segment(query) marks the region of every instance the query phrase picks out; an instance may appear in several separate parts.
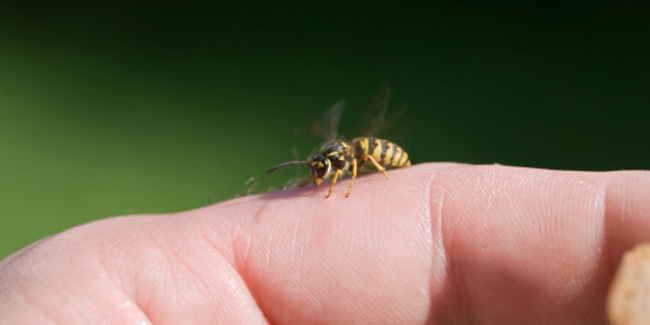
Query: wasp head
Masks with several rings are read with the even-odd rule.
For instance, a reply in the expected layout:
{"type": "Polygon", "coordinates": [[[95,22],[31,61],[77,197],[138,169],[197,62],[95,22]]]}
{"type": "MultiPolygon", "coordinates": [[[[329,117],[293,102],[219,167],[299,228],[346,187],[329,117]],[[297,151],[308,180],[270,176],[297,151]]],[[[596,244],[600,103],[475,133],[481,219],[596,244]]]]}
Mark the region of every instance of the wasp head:
{"type": "Polygon", "coordinates": [[[313,180],[315,185],[318,186],[323,182],[325,177],[329,174],[331,166],[330,161],[326,158],[320,154],[316,154],[309,159],[309,165],[310,175],[313,180]]]}

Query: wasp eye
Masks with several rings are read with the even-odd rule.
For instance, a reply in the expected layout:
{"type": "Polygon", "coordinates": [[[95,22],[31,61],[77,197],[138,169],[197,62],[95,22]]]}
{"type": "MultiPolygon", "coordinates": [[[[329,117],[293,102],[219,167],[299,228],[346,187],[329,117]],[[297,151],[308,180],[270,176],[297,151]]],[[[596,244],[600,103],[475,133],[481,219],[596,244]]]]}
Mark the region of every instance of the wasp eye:
{"type": "Polygon", "coordinates": [[[316,185],[319,185],[327,175],[330,169],[330,162],[326,158],[321,155],[314,155],[310,161],[310,172],[313,179],[316,185]]]}

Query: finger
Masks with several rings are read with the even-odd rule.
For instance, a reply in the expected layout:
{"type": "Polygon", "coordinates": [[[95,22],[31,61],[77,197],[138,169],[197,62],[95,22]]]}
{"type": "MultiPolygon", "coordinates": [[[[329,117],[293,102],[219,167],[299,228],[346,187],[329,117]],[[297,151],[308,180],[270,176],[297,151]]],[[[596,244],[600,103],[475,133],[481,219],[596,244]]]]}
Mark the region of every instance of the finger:
{"type": "Polygon", "coordinates": [[[638,222],[637,236],[625,237],[626,243],[603,228],[623,229],[616,213],[639,221],[647,210],[637,201],[648,194],[648,174],[616,173],[604,174],[557,172],[495,166],[429,165],[394,171],[390,182],[373,175],[359,178],[352,196],[345,201],[337,190],[328,201],[315,189],[245,198],[177,215],[111,219],[81,227],[57,236],[29,252],[7,259],[0,264],[4,271],[23,265],[21,276],[4,277],[18,281],[1,281],[0,292],[18,291],[25,301],[32,299],[47,301],[48,292],[57,292],[59,296],[86,297],[77,309],[88,305],[110,311],[155,321],[266,320],[273,322],[309,321],[354,322],[406,322],[475,320],[489,322],[600,320],[604,290],[611,275],[611,264],[620,253],[607,247],[621,250],[647,235],[647,225],[638,222]],[[608,186],[627,189],[607,196],[608,186]],[[28,262],[36,256],[41,263],[37,266],[28,262]],[[40,278],[40,287],[27,279],[40,278]],[[82,282],[86,285],[73,291],[69,289],[82,282]],[[631,188],[627,177],[637,182],[631,188]],[[77,271],[71,278],[70,269],[77,271]]]}

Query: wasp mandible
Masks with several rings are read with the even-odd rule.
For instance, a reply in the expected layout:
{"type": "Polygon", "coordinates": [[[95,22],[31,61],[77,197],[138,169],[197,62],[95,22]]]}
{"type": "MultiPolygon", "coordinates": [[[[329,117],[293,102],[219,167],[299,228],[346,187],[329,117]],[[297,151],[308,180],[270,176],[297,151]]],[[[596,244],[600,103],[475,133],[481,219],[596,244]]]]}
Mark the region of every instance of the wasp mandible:
{"type": "MultiPolygon", "coordinates": [[[[333,173],[331,184],[328,193],[324,198],[329,198],[337,179],[346,173],[353,174],[345,198],[349,197],[359,168],[363,167],[368,161],[387,179],[386,167],[399,168],[410,166],[409,155],[398,145],[390,141],[373,137],[361,137],[352,141],[351,145],[344,141],[329,139],[317,154],[313,155],[304,161],[291,161],[280,164],[269,169],[267,173],[289,166],[303,164],[307,165],[309,169],[309,178],[302,186],[306,186],[311,180],[317,186],[321,185],[328,176],[333,173]]],[[[335,129],[343,107],[343,102],[339,102],[328,111],[330,127],[323,131],[329,133],[331,138],[335,138],[335,129]]],[[[315,132],[324,132],[319,129],[315,132]]]]}

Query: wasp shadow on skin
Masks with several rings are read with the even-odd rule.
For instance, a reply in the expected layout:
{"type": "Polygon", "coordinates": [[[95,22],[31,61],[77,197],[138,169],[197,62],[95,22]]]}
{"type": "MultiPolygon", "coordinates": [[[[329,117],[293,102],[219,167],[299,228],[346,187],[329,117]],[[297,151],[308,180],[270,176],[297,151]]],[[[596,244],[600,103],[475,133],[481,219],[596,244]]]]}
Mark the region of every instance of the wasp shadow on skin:
{"type": "MultiPolygon", "coordinates": [[[[309,183],[304,186],[295,186],[282,189],[272,190],[262,193],[250,194],[251,196],[256,195],[261,199],[268,200],[284,199],[304,197],[310,197],[325,200],[330,200],[349,199],[345,198],[351,178],[349,175],[338,179],[333,189],[331,197],[326,198],[331,183],[331,179],[318,186],[314,186],[312,182],[309,183]]],[[[363,182],[365,178],[374,176],[376,173],[365,171],[364,173],[358,175],[355,181],[355,186],[359,181],[363,182]]],[[[350,197],[354,197],[354,189],[353,189],[350,197]]],[[[382,175],[381,180],[385,181],[382,175]]]]}

